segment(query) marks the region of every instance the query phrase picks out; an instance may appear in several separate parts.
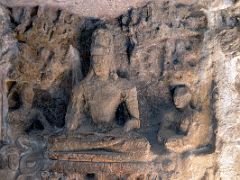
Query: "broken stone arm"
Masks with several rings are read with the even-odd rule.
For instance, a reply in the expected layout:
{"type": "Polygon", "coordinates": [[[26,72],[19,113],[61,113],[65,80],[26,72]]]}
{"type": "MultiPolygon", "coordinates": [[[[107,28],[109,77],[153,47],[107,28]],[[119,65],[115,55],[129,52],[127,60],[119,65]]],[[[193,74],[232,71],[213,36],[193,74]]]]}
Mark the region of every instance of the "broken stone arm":
{"type": "Polygon", "coordinates": [[[124,127],[124,131],[127,132],[133,129],[140,128],[139,112],[138,105],[137,92],[136,88],[131,88],[126,94],[126,98],[125,100],[127,107],[129,113],[131,118],[125,123],[124,127]]]}
{"type": "Polygon", "coordinates": [[[208,142],[208,138],[205,137],[209,137],[209,131],[208,133],[209,128],[208,124],[203,123],[199,122],[193,122],[190,126],[188,134],[185,136],[176,136],[171,138],[167,140],[166,144],[165,144],[167,149],[173,152],[182,153],[184,152],[193,150],[206,144],[205,141],[208,142]]]}
{"type": "Polygon", "coordinates": [[[85,117],[84,110],[84,106],[85,104],[83,92],[83,87],[80,86],[80,87],[75,88],[73,91],[72,98],[67,110],[66,119],[65,117],[66,123],[66,127],[67,131],[72,131],[77,129],[81,122],[85,117]]]}

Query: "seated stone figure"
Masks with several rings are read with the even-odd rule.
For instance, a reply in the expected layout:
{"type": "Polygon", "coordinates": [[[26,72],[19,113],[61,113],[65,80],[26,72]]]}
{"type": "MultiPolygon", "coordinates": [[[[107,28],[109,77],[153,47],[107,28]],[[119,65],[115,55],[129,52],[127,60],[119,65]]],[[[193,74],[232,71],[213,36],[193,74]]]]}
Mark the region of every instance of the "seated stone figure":
{"type": "Polygon", "coordinates": [[[206,150],[209,146],[209,142],[211,142],[212,134],[211,136],[212,131],[210,127],[211,127],[211,121],[209,121],[209,117],[205,109],[202,108],[201,110],[197,109],[191,107],[193,102],[192,101],[192,94],[189,88],[185,85],[180,85],[182,86],[178,86],[174,89],[173,96],[173,102],[175,106],[181,114],[179,114],[179,122],[175,123],[170,121],[165,123],[165,127],[160,127],[158,134],[158,141],[161,143],[165,142],[165,148],[171,152],[179,153],[190,152],[188,151],[195,152],[199,152],[202,150],[206,150]],[[172,127],[169,130],[168,127],[172,127]]]}
{"type": "Polygon", "coordinates": [[[125,79],[118,78],[116,74],[110,73],[111,63],[113,56],[113,38],[110,32],[105,29],[97,29],[93,35],[91,50],[91,70],[85,79],[77,85],[73,91],[72,100],[68,108],[66,119],[66,129],[67,131],[64,135],[50,138],[48,149],[49,152],[48,156],[53,159],[57,159],[77,161],[110,162],[144,161],[149,160],[150,145],[147,139],[132,131],[134,129],[140,128],[139,111],[138,107],[137,92],[136,88],[131,83],[125,79]],[[121,103],[125,103],[130,117],[125,123],[123,127],[116,124],[116,113],[117,109],[121,103]]]}

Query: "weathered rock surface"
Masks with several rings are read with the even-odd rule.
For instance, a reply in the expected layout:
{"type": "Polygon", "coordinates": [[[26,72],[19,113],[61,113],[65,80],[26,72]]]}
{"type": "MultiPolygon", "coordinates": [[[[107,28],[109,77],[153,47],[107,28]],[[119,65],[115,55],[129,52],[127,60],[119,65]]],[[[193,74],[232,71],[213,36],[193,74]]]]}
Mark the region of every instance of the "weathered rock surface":
{"type": "Polygon", "coordinates": [[[113,0],[88,0],[90,1],[78,0],[71,1],[65,0],[52,0],[44,2],[44,3],[40,0],[35,0],[31,1],[27,0],[22,0],[18,1],[14,0],[6,1],[8,0],[1,0],[2,4],[8,6],[12,7],[27,6],[31,7],[32,6],[36,6],[40,5],[56,8],[61,8],[66,10],[72,13],[77,14],[82,16],[100,18],[98,17],[105,18],[109,18],[116,17],[120,15],[132,7],[135,7],[143,5],[147,2],[149,1],[146,0],[134,0],[130,1],[126,0],[120,0],[122,1],[117,0],[111,1],[113,0]]]}
{"type": "Polygon", "coordinates": [[[240,2],[215,0],[191,1],[182,0],[176,1],[125,1],[45,1],[12,0],[6,1],[2,0],[0,8],[0,78],[1,82],[0,113],[0,176],[11,179],[120,179],[240,179],[240,144],[240,111],[239,107],[240,95],[240,56],[240,2]],[[92,36],[100,29],[107,29],[113,38],[109,44],[106,36],[92,36]],[[87,115],[80,127],[75,126],[83,115],[87,115]],[[79,128],[78,132],[69,132],[70,127],[79,128]],[[99,81],[98,77],[102,74],[105,81],[99,81]],[[94,55],[101,56],[100,60],[94,60],[94,55]],[[111,50],[114,56],[107,56],[111,50]],[[74,153],[68,150],[74,148],[74,153]],[[106,64],[110,69],[105,69],[106,64]],[[110,57],[111,61],[106,61],[110,57]]]}

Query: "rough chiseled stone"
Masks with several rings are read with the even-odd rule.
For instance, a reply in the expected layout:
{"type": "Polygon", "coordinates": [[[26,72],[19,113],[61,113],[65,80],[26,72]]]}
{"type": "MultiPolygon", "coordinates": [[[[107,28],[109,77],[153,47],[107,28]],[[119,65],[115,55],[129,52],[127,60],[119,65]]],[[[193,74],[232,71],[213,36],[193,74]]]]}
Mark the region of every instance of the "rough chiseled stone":
{"type": "Polygon", "coordinates": [[[2,0],[1,3],[7,7],[0,6],[0,75],[1,84],[0,113],[0,175],[12,179],[47,179],[51,178],[100,179],[112,179],[116,178],[131,179],[236,179],[240,177],[239,156],[239,118],[239,76],[240,69],[239,52],[240,2],[231,0],[224,1],[218,0],[189,1],[185,0],[171,1],[159,0],[148,2],[143,0],[135,1],[92,1],[84,2],[80,0],[72,1],[57,1],[51,0],[46,2],[22,0],[2,0]]]}

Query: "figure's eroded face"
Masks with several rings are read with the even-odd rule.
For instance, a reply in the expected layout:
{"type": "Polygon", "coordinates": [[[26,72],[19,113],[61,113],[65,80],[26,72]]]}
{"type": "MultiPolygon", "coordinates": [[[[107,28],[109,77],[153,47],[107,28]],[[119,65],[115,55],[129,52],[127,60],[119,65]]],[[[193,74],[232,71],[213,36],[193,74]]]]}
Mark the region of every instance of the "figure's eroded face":
{"type": "Polygon", "coordinates": [[[191,97],[192,97],[189,91],[184,87],[180,87],[176,89],[175,88],[173,100],[176,107],[176,108],[181,109],[185,108],[190,102],[191,101],[191,97]]]}
{"type": "Polygon", "coordinates": [[[107,47],[102,44],[98,41],[95,41],[93,45],[92,46],[91,50],[92,62],[92,67],[96,75],[100,77],[107,76],[108,76],[110,68],[110,57],[111,59],[110,52],[110,47],[107,47]]]}

